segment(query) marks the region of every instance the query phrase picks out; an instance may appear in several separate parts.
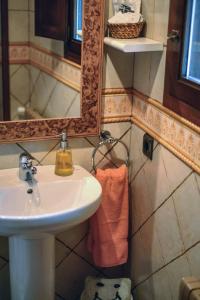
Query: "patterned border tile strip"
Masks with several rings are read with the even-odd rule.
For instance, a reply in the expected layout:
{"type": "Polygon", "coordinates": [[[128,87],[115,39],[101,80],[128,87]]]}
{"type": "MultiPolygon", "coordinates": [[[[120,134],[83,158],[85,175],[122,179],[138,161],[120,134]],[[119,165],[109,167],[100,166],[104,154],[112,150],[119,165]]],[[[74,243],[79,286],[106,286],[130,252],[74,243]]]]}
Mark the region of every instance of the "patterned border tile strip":
{"type": "Polygon", "coordinates": [[[172,115],[167,113],[169,111],[162,110],[157,106],[152,103],[146,101],[142,99],[135,95],[133,101],[132,122],[136,124],[150,134],[157,140],[187,164],[198,173],[200,173],[200,135],[195,131],[185,125],[172,115]]]}
{"type": "Polygon", "coordinates": [[[113,95],[110,94],[102,96],[102,109],[103,117],[108,119],[109,118],[115,118],[128,117],[130,118],[131,117],[132,107],[132,95],[123,94],[113,95]]]}
{"type": "Polygon", "coordinates": [[[38,68],[42,71],[48,74],[56,79],[61,82],[71,87],[77,91],[80,91],[80,87],[81,73],[80,67],[74,63],[69,63],[69,61],[62,58],[40,47],[35,46],[34,44],[20,43],[12,44],[10,45],[9,50],[10,64],[30,64],[38,68]]]}

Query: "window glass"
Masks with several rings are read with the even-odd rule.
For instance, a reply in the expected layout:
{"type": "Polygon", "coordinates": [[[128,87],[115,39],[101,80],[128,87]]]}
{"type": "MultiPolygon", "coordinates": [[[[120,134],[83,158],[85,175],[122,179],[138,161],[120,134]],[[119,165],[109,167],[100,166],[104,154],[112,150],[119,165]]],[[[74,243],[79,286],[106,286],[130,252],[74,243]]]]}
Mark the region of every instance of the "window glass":
{"type": "Polygon", "coordinates": [[[184,47],[183,56],[182,73],[182,77],[185,79],[189,80],[198,84],[200,84],[200,0],[188,0],[187,9],[186,24],[185,28],[184,47]]]}
{"type": "Polygon", "coordinates": [[[74,24],[73,35],[73,39],[80,41],[82,40],[82,0],[75,0],[74,3],[74,24]]]}

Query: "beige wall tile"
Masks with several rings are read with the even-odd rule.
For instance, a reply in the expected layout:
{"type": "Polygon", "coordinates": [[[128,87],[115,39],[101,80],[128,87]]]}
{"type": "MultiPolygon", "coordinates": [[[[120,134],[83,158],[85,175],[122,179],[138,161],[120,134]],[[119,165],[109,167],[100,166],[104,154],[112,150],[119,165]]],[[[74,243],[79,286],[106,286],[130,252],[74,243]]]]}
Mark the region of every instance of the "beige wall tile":
{"type": "Polygon", "coordinates": [[[191,276],[191,274],[188,262],[187,257],[184,255],[170,264],[165,268],[168,274],[169,278],[170,288],[172,295],[172,299],[174,300],[178,300],[179,298],[179,288],[181,280],[184,277],[191,276]]]}
{"type": "Polygon", "coordinates": [[[172,190],[174,190],[176,189],[178,185],[180,185],[183,181],[192,171],[186,164],[179,159],[173,154],[165,148],[166,147],[161,146],[161,152],[168,179],[172,190]]]}
{"type": "Polygon", "coordinates": [[[142,3],[142,13],[144,16],[146,22],[145,35],[145,36],[149,38],[153,38],[154,24],[154,16],[155,0],[143,0],[142,3]]]}
{"type": "Polygon", "coordinates": [[[55,264],[57,268],[62,262],[71,252],[71,250],[64,245],[62,244],[64,243],[62,243],[57,240],[56,239],[55,246],[55,264]]]}
{"type": "Polygon", "coordinates": [[[88,221],[87,221],[83,223],[79,225],[78,225],[73,228],[69,230],[58,234],[57,237],[60,240],[65,243],[65,245],[73,249],[73,248],[77,246],[83,238],[87,235],[88,231],[88,221]]]}
{"type": "Polygon", "coordinates": [[[142,169],[131,183],[131,202],[133,202],[133,207],[132,214],[133,216],[132,233],[136,231],[137,230],[139,226],[141,226],[143,222],[145,222],[150,215],[153,211],[154,210],[153,203],[153,199],[150,198],[147,182],[146,175],[144,169],[142,169]]]}
{"type": "Polygon", "coordinates": [[[149,161],[145,164],[144,169],[146,175],[148,188],[149,190],[149,196],[152,201],[152,207],[155,209],[165,200],[168,198],[172,189],[170,186],[169,180],[168,180],[163,160],[161,153],[162,149],[162,145],[158,145],[155,150],[153,156],[153,160],[149,161]]]}
{"type": "Polygon", "coordinates": [[[147,256],[146,257],[146,252],[144,248],[144,244],[140,234],[140,232],[139,232],[131,239],[130,248],[131,250],[129,256],[130,254],[130,274],[133,285],[134,286],[146,279],[148,276],[152,272],[150,263],[147,256]]]}
{"type": "Polygon", "coordinates": [[[191,275],[198,278],[200,277],[200,243],[198,244],[189,251],[188,250],[187,256],[188,258],[191,271],[191,275]]]}
{"type": "Polygon", "coordinates": [[[181,237],[180,231],[174,207],[173,199],[171,198],[156,212],[155,217],[155,221],[156,227],[162,250],[162,251],[164,258],[166,264],[177,256],[183,253],[184,249],[183,243],[181,237]]]}
{"type": "Polygon", "coordinates": [[[200,228],[199,224],[200,206],[200,194],[197,185],[196,179],[194,174],[192,174],[180,187],[173,196],[176,210],[178,218],[180,224],[181,232],[183,238],[184,244],[186,248],[191,247],[195,243],[200,240],[200,228]]]}
{"type": "Polygon", "coordinates": [[[1,270],[0,271],[0,299],[4,300],[8,300],[12,299],[10,297],[10,284],[9,280],[10,282],[9,275],[9,266],[8,264],[1,270]]]}
{"type": "Polygon", "coordinates": [[[133,291],[133,295],[135,298],[133,299],[142,300],[154,300],[153,295],[151,280],[146,280],[145,282],[140,285],[134,290],[133,291]]]}
{"type": "Polygon", "coordinates": [[[135,89],[146,95],[149,95],[150,93],[150,81],[151,61],[151,53],[145,52],[147,53],[136,53],[135,55],[134,68],[133,81],[133,85],[134,89],[135,89]]]}
{"type": "Polygon", "coordinates": [[[155,0],[154,15],[154,24],[153,37],[155,40],[160,41],[166,43],[167,32],[168,30],[168,26],[169,10],[170,0],[165,0],[159,1],[161,0],[155,0]]]}
{"type": "Polygon", "coordinates": [[[162,103],[163,103],[164,88],[165,68],[166,54],[166,50],[165,47],[163,52],[152,52],[151,56],[151,60],[150,79],[149,96],[154,99],[162,103]]]}
{"type": "Polygon", "coordinates": [[[10,145],[8,144],[1,144],[0,147],[0,169],[7,169],[14,168],[18,168],[19,162],[19,156],[23,151],[15,144],[10,145]]]}
{"type": "Polygon", "coordinates": [[[155,226],[155,222],[153,217],[150,218],[140,230],[141,238],[143,242],[143,246],[145,250],[146,265],[147,264],[148,265],[149,273],[150,274],[154,272],[164,265],[164,260],[161,247],[160,242],[158,235],[157,230],[155,226]]]}
{"type": "Polygon", "coordinates": [[[72,300],[76,300],[80,295],[84,288],[84,282],[86,277],[89,276],[96,276],[98,273],[94,268],[81,258],[72,252],[56,270],[56,292],[64,298],[72,300]]]}
{"type": "Polygon", "coordinates": [[[168,275],[166,271],[166,269],[162,269],[162,270],[158,272],[150,278],[150,280],[152,287],[153,299],[156,300],[167,300],[172,299],[171,297],[171,293],[169,284],[169,280],[168,275]]]}
{"type": "Polygon", "coordinates": [[[125,87],[127,88],[132,87],[133,77],[133,69],[129,66],[133,66],[133,54],[125,54],[118,50],[105,46],[104,62],[103,85],[104,88],[118,88],[125,87]]]}

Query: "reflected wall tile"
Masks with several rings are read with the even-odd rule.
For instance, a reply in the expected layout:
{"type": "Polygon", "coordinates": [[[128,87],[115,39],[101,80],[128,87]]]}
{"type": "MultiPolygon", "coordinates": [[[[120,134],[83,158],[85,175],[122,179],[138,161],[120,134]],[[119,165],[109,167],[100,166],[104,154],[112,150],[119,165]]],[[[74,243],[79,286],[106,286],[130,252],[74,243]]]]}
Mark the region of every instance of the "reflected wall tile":
{"type": "Polygon", "coordinates": [[[29,69],[25,66],[22,65],[13,75],[11,78],[10,83],[10,92],[22,105],[22,106],[26,104],[29,100],[29,96],[30,92],[29,87],[29,75],[30,77],[29,69]]]}
{"type": "Polygon", "coordinates": [[[26,1],[28,0],[8,0],[8,9],[10,10],[14,9],[12,10],[28,10],[28,1],[30,0],[26,1]]]}
{"type": "Polygon", "coordinates": [[[179,255],[184,251],[184,248],[183,243],[181,239],[180,230],[178,225],[177,218],[174,207],[173,199],[171,198],[156,212],[155,217],[155,222],[163,254],[165,262],[166,263],[167,263],[174,258],[179,255]]]}
{"type": "Polygon", "coordinates": [[[27,42],[28,40],[28,23],[29,25],[28,16],[28,11],[9,11],[9,41],[12,42],[27,42]]]}
{"type": "Polygon", "coordinates": [[[195,176],[194,172],[178,189],[173,196],[176,210],[181,230],[183,241],[186,248],[190,247],[195,243],[200,240],[200,228],[199,224],[200,208],[200,195],[195,176]]]}
{"type": "Polygon", "coordinates": [[[185,255],[183,256],[171,263],[165,268],[168,274],[170,286],[170,288],[172,295],[172,300],[176,300],[179,299],[179,286],[182,278],[184,277],[191,276],[190,268],[188,262],[187,258],[185,255]]]}
{"type": "Polygon", "coordinates": [[[32,108],[42,115],[43,111],[44,111],[49,100],[51,95],[56,87],[57,83],[57,80],[50,76],[44,73],[41,73],[34,87],[34,89],[32,93],[31,100],[30,98],[32,108]]]}

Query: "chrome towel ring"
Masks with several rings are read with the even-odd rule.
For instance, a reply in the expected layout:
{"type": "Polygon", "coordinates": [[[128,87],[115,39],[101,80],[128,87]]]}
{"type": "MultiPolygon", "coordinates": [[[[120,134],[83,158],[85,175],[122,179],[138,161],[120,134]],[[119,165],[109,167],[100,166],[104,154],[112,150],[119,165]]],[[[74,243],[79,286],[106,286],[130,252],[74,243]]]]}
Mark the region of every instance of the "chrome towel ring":
{"type": "Polygon", "coordinates": [[[95,157],[96,154],[99,148],[104,145],[110,145],[108,144],[114,145],[119,143],[123,145],[126,151],[127,155],[127,159],[125,161],[126,166],[128,167],[129,163],[129,152],[128,148],[124,142],[119,139],[113,138],[110,133],[109,131],[101,131],[100,136],[100,141],[98,145],[97,145],[93,151],[92,156],[92,167],[94,172],[96,172],[95,157]]]}

